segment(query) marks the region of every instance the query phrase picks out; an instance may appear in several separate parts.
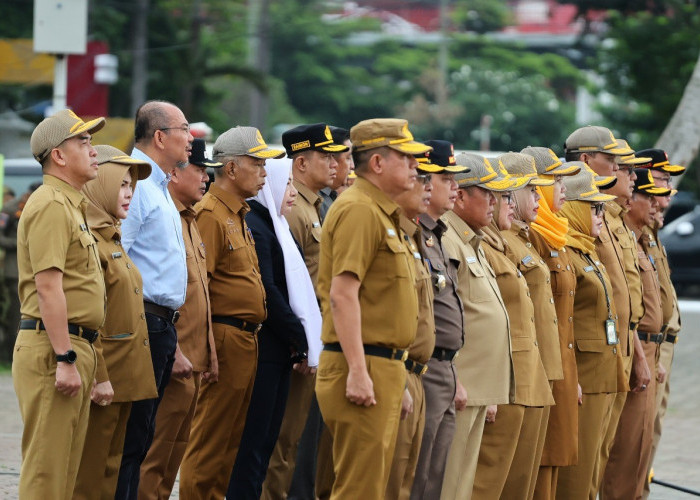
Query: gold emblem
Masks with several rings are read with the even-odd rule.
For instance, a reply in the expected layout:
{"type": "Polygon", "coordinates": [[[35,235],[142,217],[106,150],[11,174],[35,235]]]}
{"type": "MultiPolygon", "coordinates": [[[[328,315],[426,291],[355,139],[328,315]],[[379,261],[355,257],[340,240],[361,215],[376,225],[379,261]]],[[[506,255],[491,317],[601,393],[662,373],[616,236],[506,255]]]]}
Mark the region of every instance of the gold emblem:
{"type": "Polygon", "coordinates": [[[265,144],[265,142],[259,130],[256,130],[256,142],[257,140],[258,144],[263,145],[265,144]]]}
{"type": "Polygon", "coordinates": [[[324,134],[327,140],[332,141],[333,139],[332,134],[330,130],[328,125],[326,125],[324,132],[324,134]]]}

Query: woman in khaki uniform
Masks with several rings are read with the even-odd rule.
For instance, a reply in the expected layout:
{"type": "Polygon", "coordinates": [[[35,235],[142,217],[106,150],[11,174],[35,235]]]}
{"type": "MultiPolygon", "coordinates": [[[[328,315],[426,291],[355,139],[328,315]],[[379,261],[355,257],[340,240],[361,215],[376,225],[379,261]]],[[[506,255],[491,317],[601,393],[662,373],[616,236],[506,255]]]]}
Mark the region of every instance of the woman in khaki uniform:
{"type": "Polygon", "coordinates": [[[137,179],[145,179],[152,169],[147,162],[137,160],[110,146],[96,146],[99,168],[97,178],[87,183],[82,191],[88,200],[87,221],[97,241],[97,247],[105,282],[107,299],[105,322],[94,345],[97,359],[97,366],[87,433],[73,499],[114,498],[124,442],[126,428],[132,401],[157,397],[144,311],[141,274],[121,246],[120,222],[127,216],[128,207],[137,179]]]}
{"type": "Polygon", "coordinates": [[[542,500],[555,499],[559,466],[575,465],[577,460],[578,440],[578,411],[579,391],[574,344],[573,315],[576,278],[568,251],[565,247],[568,228],[568,219],[557,215],[564,203],[566,190],[562,176],[574,175],[580,171],[584,164],[577,162],[562,163],[550,148],[529,147],[521,151],[534,157],[538,175],[553,176],[555,183],[551,186],[539,187],[541,197],[537,216],[530,226],[529,240],[545,262],[549,270],[550,282],[556,315],[563,379],[554,381],[552,385],[553,396],[556,404],[551,407],[533,497],[542,500]]]}
{"type": "MultiPolygon", "coordinates": [[[[507,243],[500,232],[510,229],[514,215],[510,194],[501,194],[501,199],[495,206],[494,221],[483,229],[485,254],[496,276],[497,283],[508,313],[511,331],[511,345],[514,374],[515,393],[510,405],[499,405],[494,415],[493,407],[487,414],[487,421],[481,442],[472,499],[500,499],[510,472],[518,441],[527,437],[521,434],[527,407],[541,407],[553,404],[553,400],[538,348],[535,330],[535,311],[524,275],[506,254],[507,243]]],[[[536,175],[530,177],[520,176],[520,187],[526,186],[536,175]]],[[[514,474],[521,472],[513,469],[514,474]]]]}
{"type": "Polygon", "coordinates": [[[601,194],[594,185],[592,176],[582,170],[581,174],[565,179],[567,202],[559,213],[568,219],[567,248],[576,277],[576,287],[573,318],[575,351],[578,377],[583,393],[579,414],[578,437],[578,464],[560,468],[556,497],[560,499],[595,499],[598,489],[591,486],[594,477],[596,460],[599,455],[610,418],[610,412],[617,388],[617,376],[620,357],[615,319],[616,313],[612,296],[612,287],[606,271],[596,252],[594,242],[603,224],[604,202],[609,201],[613,196],[601,194]]]}
{"type": "MultiPolygon", "coordinates": [[[[540,197],[538,187],[551,185],[555,182],[552,177],[547,178],[538,176],[533,157],[520,153],[507,153],[498,158],[512,177],[530,179],[527,187],[514,193],[515,202],[513,223],[510,229],[501,233],[507,244],[506,253],[526,279],[529,296],[534,306],[534,322],[538,348],[544,369],[551,386],[551,381],[563,379],[558,341],[557,319],[550,283],[549,270],[542,258],[533,247],[529,235],[529,225],[537,216],[540,197]]],[[[504,498],[529,499],[534,491],[534,485],[541,456],[549,413],[549,406],[548,407],[526,408],[522,427],[511,468],[502,494],[504,498]]]]}

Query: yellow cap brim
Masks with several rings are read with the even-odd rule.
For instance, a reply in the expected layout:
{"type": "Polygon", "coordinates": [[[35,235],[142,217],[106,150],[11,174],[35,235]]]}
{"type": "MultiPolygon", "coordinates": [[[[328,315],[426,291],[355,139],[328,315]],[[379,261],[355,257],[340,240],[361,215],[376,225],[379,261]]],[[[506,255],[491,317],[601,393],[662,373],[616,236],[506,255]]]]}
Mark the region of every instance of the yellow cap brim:
{"type": "Polygon", "coordinates": [[[605,202],[614,200],[616,197],[612,195],[609,195],[599,192],[588,196],[578,198],[579,201],[598,202],[605,202]]]}
{"type": "Polygon", "coordinates": [[[660,169],[672,175],[678,175],[684,172],[686,169],[685,167],[678,165],[665,165],[660,169]]]}
{"type": "Polygon", "coordinates": [[[607,189],[614,186],[618,179],[614,176],[595,176],[594,181],[595,186],[603,189],[607,189]]]}
{"type": "Polygon", "coordinates": [[[448,166],[444,167],[444,170],[449,173],[467,173],[471,171],[471,168],[466,166],[458,165],[450,165],[452,166],[448,166]]]}
{"type": "Polygon", "coordinates": [[[667,196],[671,194],[671,189],[665,188],[653,187],[649,187],[651,188],[645,188],[641,190],[640,190],[634,192],[640,192],[646,194],[657,196],[667,196]]]}
{"type": "Polygon", "coordinates": [[[327,152],[336,153],[345,152],[349,150],[349,147],[344,145],[336,144],[332,144],[328,145],[322,146],[313,149],[318,149],[327,152]]]}
{"type": "Polygon", "coordinates": [[[676,189],[672,189],[670,195],[671,196],[675,196],[678,192],[678,190],[676,189]]]}
{"type": "Polygon", "coordinates": [[[413,141],[408,141],[402,143],[385,145],[385,146],[396,150],[405,154],[415,155],[422,154],[433,150],[433,148],[419,142],[413,141]]]}
{"type": "Polygon", "coordinates": [[[429,163],[421,163],[419,162],[416,168],[420,171],[426,173],[440,173],[444,171],[445,170],[443,167],[429,163]]]}
{"type": "Polygon", "coordinates": [[[630,165],[638,165],[648,163],[652,161],[652,158],[648,157],[636,157],[631,155],[628,157],[624,157],[619,160],[619,164],[630,165]]]}
{"type": "Polygon", "coordinates": [[[529,184],[535,186],[550,186],[554,184],[555,183],[554,179],[549,179],[542,177],[532,177],[530,180],[529,184]]]}
{"type": "Polygon", "coordinates": [[[521,178],[510,177],[499,181],[500,180],[491,181],[483,185],[488,189],[495,191],[515,191],[523,188],[528,185],[531,178],[521,178]]]}
{"type": "Polygon", "coordinates": [[[549,171],[547,171],[545,175],[552,176],[558,175],[567,176],[574,175],[580,172],[581,167],[574,165],[567,166],[563,164],[549,171]]]}
{"type": "Polygon", "coordinates": [[[82,133],[87,132],[93,134],[100,130],[105,126],[106,122],[105,118],[101,117],[86,122],[72,133],[68,138],[74,137],[82,133]]]}
{"type": "Polygon", "coordinates": [[[257,151],[253,153],[246,153],[247,156],[249,156],[261,159],[279,159],[284,157],[286,153],[282,150],[270,149],[262,149],[264,150],[257,151]]]}

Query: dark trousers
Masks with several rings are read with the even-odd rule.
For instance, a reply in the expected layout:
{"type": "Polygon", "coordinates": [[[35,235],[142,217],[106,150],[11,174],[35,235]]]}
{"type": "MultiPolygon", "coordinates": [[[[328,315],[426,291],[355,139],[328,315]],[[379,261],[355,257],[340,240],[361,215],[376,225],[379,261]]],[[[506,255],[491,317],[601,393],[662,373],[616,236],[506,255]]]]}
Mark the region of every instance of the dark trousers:
{"type": "Polygon", "coordinates": [[[311,403],[307,420],[298,448],[296,460],[296,465],[288,497],[288,500],[306,500],[316,498],[315,486],[317,466],[318,447],[320,438],[324,427],[323,421],[316,397],[314,393],[311,403]]]}
{"type": "Polygon", "coordinates": [[[228,499],[245,499],[256,500],[260,498],[270,458],[276,444],[282,423],[289,391],[291,365],[271,362],[259,361],[257,366],[256,377],[240,445],[230,480],[226,497],[228,499]]]}
{"type": "Polygon", "coordinates": [[[151,355],[158,394],[157,398],[138,401],[133,403],[127,426],[124,449],[115,496],[115,500],[136,500],[137,496],[140,473],[140,466],[145,458],[154,436],[156,412],[170,378],[177,341],[177,334],[173,324],[158,316],[146,312],[146,317],[151,355]]]}

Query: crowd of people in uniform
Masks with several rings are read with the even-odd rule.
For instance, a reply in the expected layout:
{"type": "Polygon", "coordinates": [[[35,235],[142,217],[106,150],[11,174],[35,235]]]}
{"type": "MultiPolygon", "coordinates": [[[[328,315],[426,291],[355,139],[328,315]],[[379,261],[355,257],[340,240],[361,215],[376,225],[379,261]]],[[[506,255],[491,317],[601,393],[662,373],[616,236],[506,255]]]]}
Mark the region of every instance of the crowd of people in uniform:
{"type": "Polygon", "coordinates": [[[678,303],[658,231],[673,191],[669,178],[682,172],[661,149],[635,150],[603,126],[584,126],[567,137],[563,161],[548,147],[530,147],[489,159],[474,153],[459,153],[446,140],[415,141],[406,120],[380,118],[361,121],[349,130],[320,123],[297,126],[282,134],[283,150],[270,147],[255,127],[235,126],[217,137],[210,160],[203,140],[193,138],[183,112],[173,103],[149,100],[136,111],[134,149],[129,155],[111,146],[90,143],[106,121],[102,118],[85,121],[66,109],[42,121],[32,133],[30,149],[43,168],[43,183],[25,202],[17,229],[17,263],[21,317],[13,355],[13,379],[23,422],[20,499],[169,499],[179,471],[179,496],[184,499],[592,499],[636,499],[648,496],[648,476],[666,407],[673,350],[680,330],[678,303]],[[215,169],[215,180],[207,190],[208,169],[215,169]]]}

